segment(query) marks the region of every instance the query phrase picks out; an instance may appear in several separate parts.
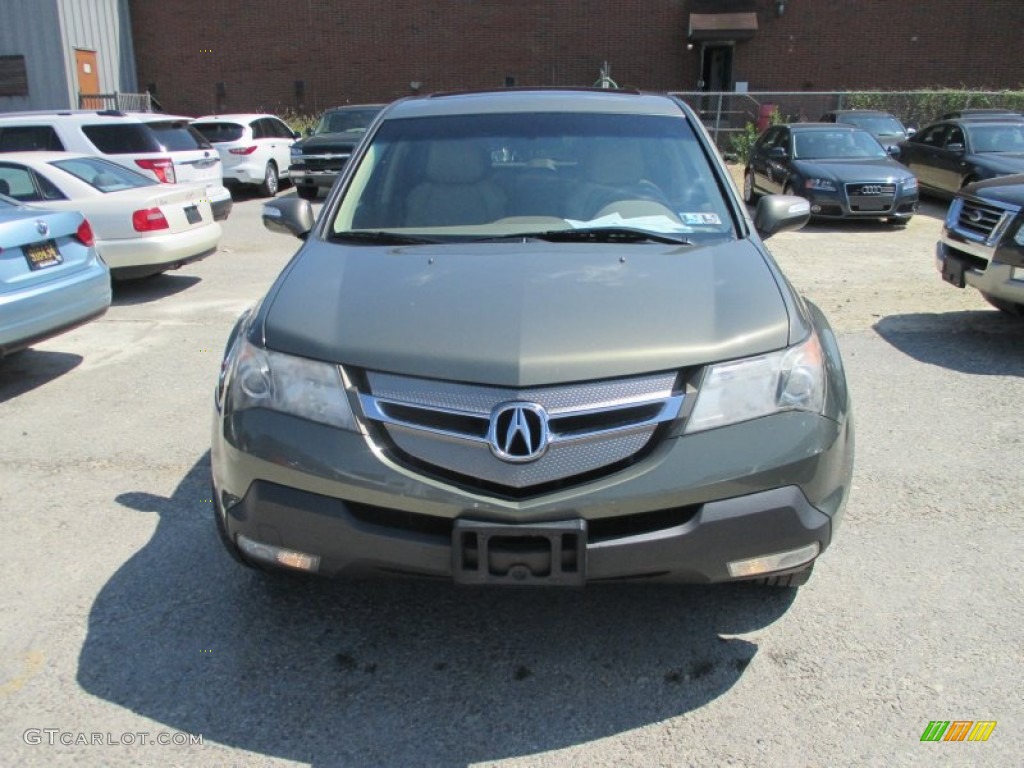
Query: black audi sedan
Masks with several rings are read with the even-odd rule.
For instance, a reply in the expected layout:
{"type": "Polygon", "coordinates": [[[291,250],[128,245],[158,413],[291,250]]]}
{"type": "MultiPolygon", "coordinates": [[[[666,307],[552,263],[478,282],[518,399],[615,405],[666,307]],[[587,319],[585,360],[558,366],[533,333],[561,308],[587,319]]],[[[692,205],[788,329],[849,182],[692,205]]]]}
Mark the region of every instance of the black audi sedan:
{"type": "Polygon", "coordinates": [[[799,123],[771,127],[760,136],[751,151],[744,173],[743,193],[746,203],[753,203],[760,195],[779,193],[798,195],[809,199],[812,217],[836,219],[843,218],[864,218],[883,219],[896,224],[904,224],[912,218],[918,207],[918,181],[914,175],[896,161],[868,131],[849,125],[822,123],[799,123]]]}
{"type": "Polygon", "coordinates": [[[942,120],[925,127],[914,136],[900,144],[899,160],[918,176],[922,191],[942,198],[951,198],[964,186],[972,182],[1018,173],[1024,173],[1024,118],[963,118],[942,120]]]}

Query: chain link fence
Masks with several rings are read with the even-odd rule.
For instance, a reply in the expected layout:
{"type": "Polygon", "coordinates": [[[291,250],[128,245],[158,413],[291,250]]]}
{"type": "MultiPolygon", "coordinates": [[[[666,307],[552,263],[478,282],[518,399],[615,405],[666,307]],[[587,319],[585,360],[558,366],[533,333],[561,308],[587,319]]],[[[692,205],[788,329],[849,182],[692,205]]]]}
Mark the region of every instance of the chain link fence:
{"type": "Polygon", "coordinates": [[[873,109],[892,113],[909,127],[920,128],[946,112],[967,108],[1004,108],[1024,112],[1024,91],[919,90],[915,91],[767,92],[672,92],[696,110],[723,154],[742,157],[758,133],[773,123],[817,121],[825,112],[840,109],[873,109]]]}

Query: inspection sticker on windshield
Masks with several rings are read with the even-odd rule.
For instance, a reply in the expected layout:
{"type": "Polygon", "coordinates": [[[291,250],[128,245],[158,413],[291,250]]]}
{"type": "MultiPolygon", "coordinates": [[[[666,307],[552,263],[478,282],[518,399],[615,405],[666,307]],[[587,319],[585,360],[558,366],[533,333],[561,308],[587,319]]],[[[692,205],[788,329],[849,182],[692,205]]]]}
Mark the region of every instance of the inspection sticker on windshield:
{"type": "Polygon", "coordinates": [[[721,224],[720,217],[715,213],[697,212],[699,213],[680,213],[679,215],[684,224],[691,225],[717,225],[721,224]]]}

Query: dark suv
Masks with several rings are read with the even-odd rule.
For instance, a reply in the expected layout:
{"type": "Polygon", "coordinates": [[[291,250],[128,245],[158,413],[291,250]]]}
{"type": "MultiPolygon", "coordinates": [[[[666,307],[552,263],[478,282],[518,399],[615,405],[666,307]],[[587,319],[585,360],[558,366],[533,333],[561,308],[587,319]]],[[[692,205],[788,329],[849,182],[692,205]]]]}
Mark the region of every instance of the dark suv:
{"type": "Polygon", "coordinates": [[[298,141],[291,147],[291,163],[288,173],[300,198],[314,200],[321,189],[329,189],[359,142],[382,109],[384,105],[354,105],[329,109],[323,114],[315,127],[305,138],[298,141]]]}

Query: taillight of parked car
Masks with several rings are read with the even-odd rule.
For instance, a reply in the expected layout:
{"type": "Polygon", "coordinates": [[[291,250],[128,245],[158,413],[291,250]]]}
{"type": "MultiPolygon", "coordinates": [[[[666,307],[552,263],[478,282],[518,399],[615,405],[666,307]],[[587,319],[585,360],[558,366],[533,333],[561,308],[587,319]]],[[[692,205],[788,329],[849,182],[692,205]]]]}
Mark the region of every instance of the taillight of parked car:
{"type": "Polygon", "coordinates": [[[155,231],[169,228],[169,225],[162,211],[158,208],[149,208],[135,211],[132,216],[132,222],[135,230],[141,232],[155,231]]]}
{"type": "Polygon", "coordinates": [[[165,183],[176,183],[176,177],[172,159],[166,158],[158,158],[156,159],[136,159],[135,161],[138,166],[154,173],[159,181],[165,183]]]}
{"type": "Polygon", "coordinates": [[[242,155],[247,155],[251,154],[256,151],[257,147],[256,145],[245,147],[232,148],[228,150],[231,154],[242,155]]]}
{"type": "Polygon", "coordinates": [[[90,247],[94,245],[95,239],[91,226],[87,220],[83,220],[78,227],[75,234],[75,238],[81,242],[85,246],[90,247]]]}

